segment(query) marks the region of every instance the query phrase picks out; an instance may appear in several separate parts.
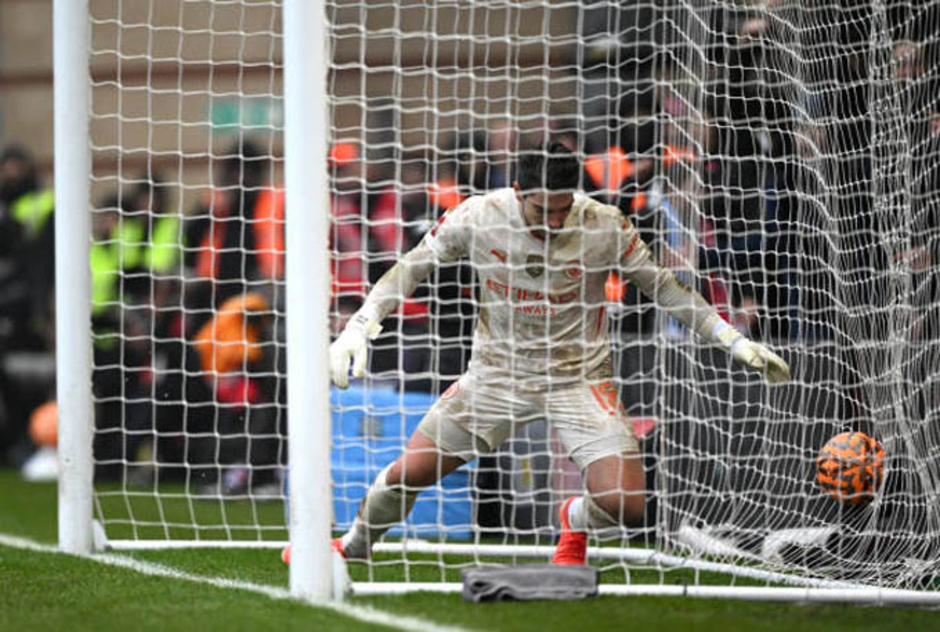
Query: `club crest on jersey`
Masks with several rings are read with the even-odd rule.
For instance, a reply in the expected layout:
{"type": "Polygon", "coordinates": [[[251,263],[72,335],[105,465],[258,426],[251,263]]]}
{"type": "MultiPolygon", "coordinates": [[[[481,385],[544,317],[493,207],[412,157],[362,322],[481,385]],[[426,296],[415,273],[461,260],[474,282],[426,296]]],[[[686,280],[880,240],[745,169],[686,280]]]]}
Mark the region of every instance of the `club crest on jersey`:
{"type": "Polygon", "coordinates": [[[574,262],[568,262],[571,267],[565,268],[565,274],[567,278],[574,280],[580,279],[583,273],[583,269],[575,260],[574,262]]]}
{"type": "Polygon", "coordinates": [[[544,273],[545,263],[543,256],[529,254],[527,258],[525,270],[528,275],[533,278],[538,278],[544,273]]]}

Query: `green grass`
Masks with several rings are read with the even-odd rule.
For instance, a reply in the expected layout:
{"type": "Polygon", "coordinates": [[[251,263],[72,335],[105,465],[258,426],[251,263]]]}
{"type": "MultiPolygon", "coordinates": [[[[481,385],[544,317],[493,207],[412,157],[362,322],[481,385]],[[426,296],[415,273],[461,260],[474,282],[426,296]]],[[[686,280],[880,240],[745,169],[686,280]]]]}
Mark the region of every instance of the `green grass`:
{"type": "Polygon", "coordinates": [[[99,516],[107,516],[106,531],[109,539],[158,539],[215,540],[224,539],[247,540],[286,540],[288,536],[284,524],[284,512],[282,501],[223,500],[218,497],[195,498],[185,495],[183,485],[164,486],[156,496],[151,489],[122,489],[115,484],[98,486],[99,516]]]}
{"type": "Polygon", "coordinates": [[[62,630],[67,625],[71,632],[86,630],[98,632],[137,630],[147,631],[190,630],[229,632],[236,630],[388,630],[385,626],[368,625],[326,610],[308,607],[300,603],[273,599],[247,591],[216,588],[208,585],[148,576],[75,557],[31,552],[0,547],[0,630],[62,630]]]}
{"type": "MultiPolygon", "coordinates": [[[[383,630],[388,628],[348,618],[335,612],[249,592],[141,574],[75,557],[0,547],[0,630],[129,630],[313,630],[383,630]]],[[[350,603],[470,629],[512,632],[524,630],[554,631],[687,630],[725,632],[740,630],[777,631],[940,631],[940,615],[919,609],[867,608],[832,605],[786,605],[749,602],[645,597],[606,597],[580,602],[469,604],[456,595],[412,594],[406,596],[355,598],[350,603]]],[[[272,549],[232,550],[138,551],[131,556],[193,574],[241,580],[281,588],[288,586],[288,572],[272,549]]],[[[0,471],[0,532],[53,544],[56,538],[55,485],[22,483],[13,472],[0,471]]],[[[198,523],[225,515],[230,524],[247,525],[260,512],[277,525],[279,503],[157,501],[141,497],[127,502],[135,520],[151,521],[161,512],[181,524],[195,517],[191,529],[205,537],[198,523]]],[[[435,556],[411,556],[407,567],[413,581],[457,581],[460,566],[468,560],[446,555],[447,568],[442,574],[435,556]]],[[[689,570],[664,572],[630,569],[630,581],[637,583],[692,583],[696,579],[689,570]]],[[[402,580],[405,568],[396,556],[377,556],[371,575],[373,579],[402,580]]],[[[698,583],[728,584],[732,579],[719,574],[699,574],[698,583]]],[[[350,572],[357,581],[370,578],[370,566],[351,563],[350,572]]],[[[604,583],[625,581],[623,566],[602,573],[604,583]]],[[[120,506],[124,501],[115,497],[108,501],[120,506]]]]}

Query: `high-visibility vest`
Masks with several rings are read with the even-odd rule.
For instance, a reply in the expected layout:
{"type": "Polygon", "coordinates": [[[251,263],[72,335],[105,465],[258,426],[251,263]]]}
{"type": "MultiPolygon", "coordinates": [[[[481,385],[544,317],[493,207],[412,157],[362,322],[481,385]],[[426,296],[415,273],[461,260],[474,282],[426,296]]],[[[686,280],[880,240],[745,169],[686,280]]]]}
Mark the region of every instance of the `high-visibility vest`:
{"type": "Polygon", "coordinates": [[[107,241],[92,243],[90,250],[90,264],[92,276],[92,315],[99,315],[120,299],[120,289],[118,283],[122,271],[144,266],[154,273],[168,273],[177,265],[180,255],[180,219],[173,215],[159,216],[153,228],[150,241],[146,241],[146,229],[143,221],[135,218],[125,218],[114,227],[107,241]]]}
{"type": "Polygon", "coordinates": [[[227,217],[228,211],[226,198],[223,191],[217,190],[206,190],[202,196],[202,205],[210,211],[211,217],[208,229],[198,245],[194,271],[196,276],[204,278],[215,278],[219,268],[219,255],[223,246],[227,222],[215,221],[215,217],[227,217]]]}
{"type": "Polygon", "coordinates": [[[285,202],[286,196],[284,190],[271,188],[260,191],[257,196],[253,213],[256,255],[259,272],[264,277],[270,279],[277,279],[283,277],[284,273],[285,249],[285,202]]]}
{"type": "MultiPolygon", "coordinates": [[[[246,219],[251,224],[255,239],[255,256],[259,273],[266,278],[273,279],[282,278],[284,274],[285,248],[284,226],[285,222],[285,191],[280,188],[267,188],[258,192],[254,205],[246,219]]],[[[209,228],[199,245],[199,250],[194,267],[196,276],[207,278],[216,278],[219,270],[219,258],[225,242],[225,236],[229,222],[223,221],[214,221],[214,216],[209,228]]],[[[224,209],[224,195],[221,191],[207,192],[208,199],[207,208],[224,209]]],[[[227,216],[227,211],[222,210],[221,217],[227,216]]]]}
{"type": "Polygon", "coordinates": [[[161,216],[153,227],[149,246],[145,250],[143,258],[143,265],[154,273],[166,274],[174,270],[179,263],[182,243],[181,221],[176,215],[161,216]]]}
{"type": "Polygon", "coordinates": [[[599,189],[613,194],[619,191],[625,180],[634,174],[635,170],[625,151],[617,146],[611,146],[605,153],[589,156],[585,162],[585,169],[593,184],[599,189]]]}
{"type": "MultiPolygon", "coordinates": [[[[634,175],[636,171],[634,166],[623,149],[618,146],[611,146],[606,152],[588,157],[585,162],[585,170],[593,185],[608,196],[614,196],[620,191],[626,180],[634,175]]],[[[644,192],[640,191],[633,196],[631,207],[635,212],[647,204],[644,192]]]]}
{"type": "Polygon", "coordinates": [[[43,230],[54,210],[55,205],[54,190],[49,190],[26,193],[17,198],[11,206],[11,217],[25,228],[27,239],[33,239],[43,230]]]}

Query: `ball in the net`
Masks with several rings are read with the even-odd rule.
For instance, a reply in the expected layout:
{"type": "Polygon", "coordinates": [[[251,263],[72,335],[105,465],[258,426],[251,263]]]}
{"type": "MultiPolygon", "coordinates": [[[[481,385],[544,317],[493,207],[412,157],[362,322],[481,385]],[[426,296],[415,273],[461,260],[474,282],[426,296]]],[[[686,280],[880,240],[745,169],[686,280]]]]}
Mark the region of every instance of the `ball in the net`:
{"type": "Polygon", "coordinates": [[[869,501],[879,489],[884,475],[884,449],[879,441],[861,432],[845,432],[834,436],[823,446],[817,458],[817,483],[822,490],[835,500],[855,505],[869,501]]]}

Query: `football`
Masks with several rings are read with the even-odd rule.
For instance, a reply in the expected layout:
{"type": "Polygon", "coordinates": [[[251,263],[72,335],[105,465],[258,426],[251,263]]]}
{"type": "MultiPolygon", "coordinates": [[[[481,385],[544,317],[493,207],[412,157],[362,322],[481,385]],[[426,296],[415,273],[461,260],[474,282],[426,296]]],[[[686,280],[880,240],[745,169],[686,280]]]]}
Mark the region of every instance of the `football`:
{"type": "Polygon", "coordinates": [[[879,441],[861,432],[845,432],[834,436],[823,446],[816,460],[817,470],[816,475],[817,483],[822,491],[837,501],[857,505],[871,500],[880,487],[883,479],[884,449],[879,441]]]}

